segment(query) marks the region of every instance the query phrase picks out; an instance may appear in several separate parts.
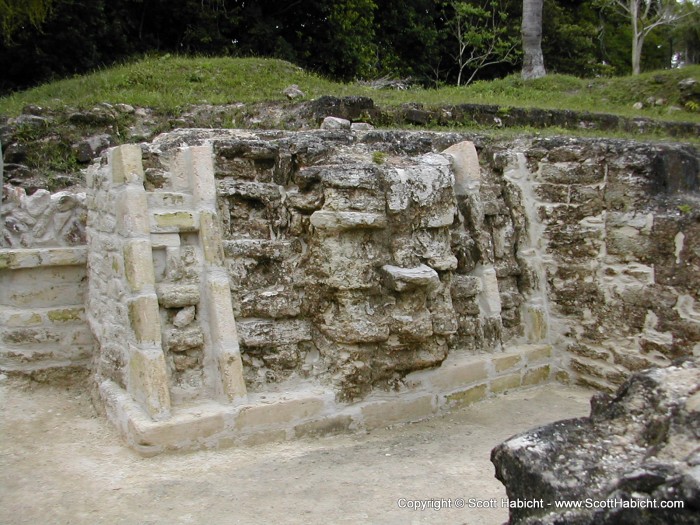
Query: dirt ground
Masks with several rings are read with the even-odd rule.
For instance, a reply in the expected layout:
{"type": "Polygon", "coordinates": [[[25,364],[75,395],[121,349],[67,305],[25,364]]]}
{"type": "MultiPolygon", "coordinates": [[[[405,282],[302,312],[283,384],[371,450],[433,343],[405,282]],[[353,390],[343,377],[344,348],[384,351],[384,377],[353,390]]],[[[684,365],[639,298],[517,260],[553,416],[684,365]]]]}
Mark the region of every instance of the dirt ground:
{"type": "Polygon", "coordinates": [[[425,421],[359,434],[335,436],[251,447],[142,458],[125,448],[107,421],[96,415],[84,387],[52,387],[6,378],[0,385],[0,524],[205,524],[210,525],[261,524],[447,524],[494,525],[507,521],[507,509],[499,508],[506,491],[496,479],[489,458],[491,448],[515,433],[555,420],[586,415],[591,392],[554,384],[504,395],[425,421]],[[399,507],[411,500],[448,499],[453,508],[417,510],[399,507]],[[468,508],[470,500],[499,500],[497,509],[468,508]],[[461,497],[466,507],[456,508],[461,497]]]}

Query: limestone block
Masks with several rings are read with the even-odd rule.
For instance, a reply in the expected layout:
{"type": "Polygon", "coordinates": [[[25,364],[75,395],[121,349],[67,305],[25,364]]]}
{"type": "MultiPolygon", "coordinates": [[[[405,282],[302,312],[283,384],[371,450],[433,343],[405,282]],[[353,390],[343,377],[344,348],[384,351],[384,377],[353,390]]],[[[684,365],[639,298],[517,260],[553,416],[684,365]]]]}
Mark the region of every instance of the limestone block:
{"type": "Polygon", "coordinates": [[[522,382],[522,386],[530,386],[538,384],[545,382],[549,379],[551,370],[549,365],[545,365],[540,367],[531,369],[526,372],[523,377],[522,382]]]}
{"type": "Polygon", "coordinates": [[[438,368],[431,372],[430,382],[442,391],[449,391],[485,380],[488,374],[485,362],[482,360],[469,360],[471,361],[453,362],[445,362],[438,368]]]}
{"type": "Polygon", "coordinates": [[[406,315],[399,312],[392,313],[389,324],[392,334],[397,334],[402,342],[409,341],[424,341],[433,335],[433,326],[432,317],[427,309],[424,308],[406,315]]]}
{"type": "Polygon", "coordinates": [[[52,266],[84,266],[87,261],[87,247],[62,247],[18,249],[4,249],[0,250],[0,270],[28,268],[52,266]]]}
{"type": "Polygon", "coordinates": [[[223,265],[224,259],[224,254],[222,242],[222,237],[218,219],[215,212],[200,212],[200,241],[204,258],[207,263],[219,266],[223,265]]]}
{"type": "Polygon", "coordinates": [[[475,296],[482,292],[483,288],[483,281],[480,276],[462,275],[453,275],[451,283],[451,293],[453,302],[458,302],[475,296]]]}
{"type": "Polygon", "coordinates": [[[160,345],[161,341],[160,319],[157,296],[149,294],[138,297],[129,302],[128,308],[130,325],[135,335],[137,342],[160,345]]]}
{"type": "Polygon", "coordinates": [[[156,425],[152,424],[144,424],[138,421],[133,422],[130,429],[132,433],[130,437],[137,443],[147,443],[156,445],[164,449],[173,451],[190,449],[193,443],[200,442],[225,431],[226,420],[223,413],[208,413],[204,411],[194,415],[189,413],[179,414],[156,425]]]}
{"type": "Polygon", "coordinates": [[[146,412],[151,418],[157,421],[168,418],[170,414],[170,397],[164,355],[159,347],[136,347],[130,344],[129,359],[129,374],[128,391],[134,399],[146,412]]]}
{"type": "Polygon", "coordinates": [[[196,305],[200,302],[201,298],[199,285],[193,284],[167,283],[160,283],[156,285],[156,291],[159,303],[166,308],[179,308],[196,305]]]}
{"type": "Polygon", "coordinates": [[[193,306],[188,306],[181,309],[173,318],[172,322],[175,327],[179,328],[183,328],[187,326],[193,322],[195,318],[196,312],[196,308],[193,306]]]}
{"type": "Polygon", "coordinates": [[[190,147],[192,167],[190,185],[192,189],[194,198],[200,205],[213,210],[216,205],[216,187],[214,174],[213,151],[211,145],[204,145],[190,147]]]}
{"type": "Polygon", "coordinates": [[[523,321],[525,328],[525,336],[528,342],[535,343],[545,340],[549,332],[548,317],[545,309],[542,305],[528,303],[523,306],[523,321]]]}
{"type": "Polygon", "coordinates": [[[311,260],[316,266],[316,272],[322,276],[322,282],[328,286],[341,290],[364,289],[372,288],[378,284],[379,275],[376,268],[388,258],[388,254],[382,251],[382,245],[367,236],[345,231],[331,237],[325,237],[312,247],[313,258],[311,260]]]}
{"type": "MultiPolygon", "coordinates": [[[[417,165],[390,169],[386,171],[387,187],[386,192],[387,206],[390,213],[398,213],[408,209],[411,204],[423,208],[434,209],[437,205],[448,206],[453,205],[454,192],[453,188],[454,178],[447,159],[441,155],[430,154],[419,157],[417,165]]],[[[440,216],[444,216],[444,212],[440,212],[440,216]]]]}
{"type": "Polygon", "coordinates": [[[499,377],[491,381],[490,386],[490,391],[496,394],[504,392],[510,390],[518,388],[521,386],[521,378],[519,373],[514,373],[499,377]]]}
{"type": "Polygon", "coordinates": [[[144,175],[142,161],[142,153],[139,145],[130,144],[120,146],[113,149],[110,156],[109,162],[112,172],[112,182],[117,185],[127,182],[136,182],[143,181],[144,175]]]}
{"type": "Polygon", "coordinates": [[[0,306],[0,326],[4,328],[7,327],[11,328],[18,327],[29,327],[43,324],[43,319],[41,315],[34,311],[0,306]]]}
{"type": "Polygon", "coordinates": [[[324,186],[328,186],[333,188],[375,190],[377,189],[381,180],[380,175],[376,167],[364,165],[354,166],[334,165],[320,170],[319,176],[324,186]]]}
{"type": "Polygon", "coordinates": [[[252,181],[242,181],[238,180],[224,179],[217,182],[217,192],[219,196],[238,196],[244,199],[256,201],[269,205],[277,205],[282,198],[280,191],[280,187],[275,184],[252,181]]]}
{"type": "Polygon", "coordinates": [[[415,421],[426,418],[435,413],[437,409],[434,396],[431,394],[427,394],[411,399],[395,399],[371,402],[363,406],[361,410],[365,428],[369,430],[402,422],[415,421]]]}
{"type": "Polygon", "coordinates": [[[164,191],[154,191],[150,192],[147,192],[147,200],[149,208],[162,208],[160,209],[175,208],[181,209],[186,208],[190,208],[194,206],[192,195],[187,193],[164,191]]]}
{"type": "Polygon", "coordinates": [[[332,231],[337,231],[357,229],[380,229],[386,227],[386,218],[383,214],[375,213],[355,212],[347,211],[337,212],[322,210],[313,212],[310,219],[312,225],[321,230],[332,231]]]}
{"type": "Polygon", "coordinates": [[[180,247],[181,243],[180,235],[177,233],[152,233],[150,237],[151,243],[153,249],[168,248],[176,248],[180,247]]]}
{"type": "Polygon", "coordinates": [[[154,285],[155,281],[151,246],[148,240],[138,239],[132,239],[124,244],[124,269],[128,283],[132,291],[138,292],[143,290],[147,287],[154,285]]]}
{"type": "Polygon", "coordinates": [[[385,209],[385,204],[383,194],[362,189],[350,189],[329,187],[325,187],[323,191],[323,207],[324,211],[353,211],[366,212],[383,213],[385,209]]]}
{"type": "Polygon", "coordinates": [[[294,432],[296,437],[313,437],[344,433],[350,430],[353,423],[352,417],[348,415],[340,415],[336,416],[330,416],[300,424],[294,427],[294,432]]]}
{"type": "Polygon", "coordinates": [[[224,343],[221,342],[217,343],[218,370],[221,387],[224,398],[229,401],[245,398],[247,391],[243,377],[243,366],[238,345],[227,341],[224,343]]]}
{"type": "Polygon", "coordinates": [[[451,408],[461,408],[482,400],[487,396],[487,384],[481,384],[462,390],[457,391],[445,396],[445,404],[451,408]]]}
{"type": "Polygon", "coordinates": [[[319,191],[311,192],[301,192],[297,189],[293,189],[286,193],[285,205],[306,212],[312,212],[321,208],[323,204],[323,196],[319,191]]]}
{"type": "Polygon", "coordinates": [[[476,273],[481,276],[482,284],[482,291],[479,295],[480,306],[485,316],[489,317],[499,315],[501,311],[501,303],[496,270],[492,267],[481,267],[476,273]]]}
{"type": "Polygon", "coordinates": [[[280,261],[291,258],[301,251],[301,244],[295,241],[282,240],[247,239],[236,239],[223,241],[224,252],[227,257],[241,257],[257,259],[268,259],[274,261],[280,261]]]}
{"type": "Polygon", "coordinates": [[[252,433],[233,438],[225,438],[220,441],[220,447],[223,448],[231,444],[247,446],[256,446],[286,441],[288,438],[286,429],[277,429],[275,430],[271,430],[255,431],[252,433]]]}
{"type": "Polygon", "coordinates": [[[390,331],[387,317],[377,304],[373,304],[373,298],[365,296],[361,293],[353,292],[344,292],[336,294],[336,302],[332,305],[322,314],[323,322],[317,326],[322,332],[336,342],[347,343],[365,343],[386,341],[389,337],[390,331]]]}
{"type": "Polygon", "coordinates": [[[33,328],[22,327],[20,328],[4,329],[1,336],[2,343],[13,345],[25,345],[51,343],[61,343],[61,334],[57,331],[39,327],[33,328]]]}
{"type": "MultiPolygon", "coordinates": [[[[201,306],[204,308],[209,324],[210,335],[214,343],[219,342],[227,348],[232,348],[237,345],[238,339],[238,335],[233,316],[233,310],[229,285],[228,278],[225,274],[216,274],[218,275],[208,276],[205,285],[206,294],[201,306]]],[[[237,353],[237,348],[232,351],[237,353]]]]}
{"type": "Polygon", "coordinates": [[[0,304],[20,308],[32,308],[55,307],[79,304],[83,302],[87,284],[85,279],[86,271],[85,267],[77,266],[58,266],[49,268],[37,267],[14,270],[9,272],[0,272],[0,304]]]}
{"type": "Polygon", "coordinates": [[[603,166],[595,161],[581,163],[575,162],[569,162],[541,163],[537,174],[537,178],[544,182],[559,184],[591,184],[604,182],[605,176],[605,172],[603,166]]]}
{"type": "Polygon", "coordinates": [[[311,340],[311,332],[309,322],[301,320],[266,320],[262,319],[244,320],[238,320],[236,324],[241,344],[250,347],[268,347],[299,343],[299,342],[311,340]]]}
{"type": "Polygon", "coordinates": [[[265,317],[276,318],[295,317],[299,315],[301,311],[301,296],[293,290],[283,286],[275,286],[264,289],[252,291],[246,294],[241,298],[240,303],[241,313],[242,317],[265,317]]]}
{"type": "Polygon", "coordinates": [[[501,373],[505,371],[519,366],[521,362],[521,354],[516,354],[514,355],[508,355],[496,357],[493,360],[493,364],[494,368],[497,373],[501,373]]]}
{"type": "Polygon", "coordinates": [[[46,314],[47,318],[51,323],[58,324],[77,322],[85,322],[85,308],[81,306],[79,307],[71,307],[47,310],[46,314]]]}
{"type": "Polygon", "coordinates": [[[428,290],[436,289],[440,284],[439,276],[436,271],[428,266],[422,264],[413,268],[405,268],[389,265],[382,266],[382,270],[384,279],[384,284],[389,288],[398,292],[405,292],[413,290],[417,288],[424,288],[428,290]]]}
{"type": "Polygon", "coordinates": [[[196,211],[180,210],[178,211],[153,211],[150,215],[150,227],[149,231],[153,233],[196,232],[199,228],[199,215],[196,211]]]}
{"type": "Polygon", "coordinates": [[[122,236],[129,237],[140,235],[148,235],[150,230],[146,194],[142,187],[140,188],[134,185],[130,185],[118,194],[116,214],[117,222],[117,230],[122,236]]]}
{"type": "Polygon", "coordinates": [[[469,141],[464,141],[453,145],[443,151],[443,154],[450,157],[455,179],[455,195],[465,195],[474,192],[478,192],[481,182],[481,175],[478,157],[474,144],[469,141]]]}
{"type": "Polygon", "coordinates": [[[521,348],[524,350],[523,355],[529,364],[540,362],[550,359],[552,356],[552,346],[547,344],[543,344],[541,345],[529,345],[521,348]]]}
{"type": "Polygon", "coordinates": [[[235,428],[238,430],[244,430],[275,425],[279,425],[316,416],[320,413],[324,406],[324,400],[320,397],[310,396],[293,399],[283,399],[269,403],[243,407],[235,420],[235,428]]]}
{"type": "Polygon", "coordinates": [[[351,122],[345,119],[336,117],[332,117],[328,116],[330,117],[325,117],[321,125],[321,129],[328,130],[342,130],[351,128],[351,122]]]}
{"type": "Polygon", "coordinates": [[[51,203],[51,193],[48,191],[40,188],[31,195],[26,197],[23,203],[25,210],[33,217],[38,217],[44,213],[49,207],[51,203]]]}
{"type": "Polygon", "coordinates": [[[165,345],[168,350],[174,352],[183,352],[190,350],[201,348],[204,346],[204,336],[199,325],[184,329],[171,329],[165,332],[165,345]]]}

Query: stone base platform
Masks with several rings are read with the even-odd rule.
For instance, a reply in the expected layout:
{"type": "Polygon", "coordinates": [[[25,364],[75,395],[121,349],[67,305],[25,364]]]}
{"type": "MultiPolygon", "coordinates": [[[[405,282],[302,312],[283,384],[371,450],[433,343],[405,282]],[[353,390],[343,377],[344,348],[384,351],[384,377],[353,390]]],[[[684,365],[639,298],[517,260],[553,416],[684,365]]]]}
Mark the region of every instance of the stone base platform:
{"type": "Polygon", "coordinates": [[[164,421],[153,421],[125,391],[109,380],[99,384],[99,392],[108,415],[130,447],[142,455],[150,456],[165,452],[252,445],[293,439],[301,437],[367,430],[399,423],[421,420],[446,410],[471,404],[489,396],[546,382],[555,379],[552,346],[544,344],[518,346],[500,354],[451,356],[438,368],[408,374],[400,390],[374,394],[358,403],[338,403],[332,390],[313,384],[303,384],[290,391],[271,393],[252,393],[237,402],[225,404],[210,400],[174,407],[170,418],[164,421]]]}

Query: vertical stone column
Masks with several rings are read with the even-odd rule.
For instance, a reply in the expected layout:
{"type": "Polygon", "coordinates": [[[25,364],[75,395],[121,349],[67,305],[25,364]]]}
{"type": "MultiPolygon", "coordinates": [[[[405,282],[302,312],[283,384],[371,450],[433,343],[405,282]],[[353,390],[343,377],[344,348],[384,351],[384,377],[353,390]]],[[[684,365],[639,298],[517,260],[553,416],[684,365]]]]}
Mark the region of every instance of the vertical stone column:
{"type": "Polygon", "coordinates": [[[153,420],[167,419],[170,414],[170,398],[167,374],[162,348],[159,310],[156,292],[150,237],[149,213],[145,189],[140,146],[126,145],[113,149],[107,165],[90,174],[88,181],[90,188],[88,231],[90,295],[90,325],[99,342],[100,352],[97,369],[98,381],[111,379],[123,387],[153,420]]]}
{"type": "Polygon", "coordinates": [[[216,194],[212,147],[208,145],[182,149],[181,154],[186,162],[177,162],[181,166],[187,163],[193,198],[193,204],[199,213],[200,220],[199,241],[203,259],[203,268],[201,284],[201,306],[203,317],[209,328],[210,347],[205,357],[205,368],[209,371],[210,385],[215,395],[229,401],[246,396],[246,388],[243,376],[243,369],[232,305],[228,276],[224,264],[224,256],[221,231],[217,217],[216,194]]]}

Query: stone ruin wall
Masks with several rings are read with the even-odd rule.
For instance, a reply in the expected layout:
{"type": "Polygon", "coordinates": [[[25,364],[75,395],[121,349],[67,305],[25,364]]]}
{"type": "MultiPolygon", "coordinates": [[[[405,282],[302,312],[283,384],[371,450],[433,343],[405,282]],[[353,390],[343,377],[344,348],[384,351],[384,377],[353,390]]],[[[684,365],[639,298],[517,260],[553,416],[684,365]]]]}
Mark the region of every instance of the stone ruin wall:
{"type": "Polygon", "coordinates": [[[94,339],[86,321],[85,303],[87,296],[87,254],[85,228],[87,213],[85,193],[60,192],[52,194],[45,190],[39,190],[28,196],[23,188],[6,185],[3,189],[3,197],[0,211],[3,227],[0,246],[0,368],[7,372],[29,372],[40,377],[47,371],[60,369],[68,372],[88,367],[95,352],[94,339]]]}
{"type": "MultiPolygon", "coordinates": [[[[584,139],[536,139],[504,143],[456,133],[402,132],[224,132],[193,130],[172,133],[142,147],[147,192],[169,185],[173,153],[183,144],[212,143],[224,251],[247,389],[262,393],[304,379],[331,386],[340,400],[361,399],[372,390],[409,388],[415,374],[461,356],[500,356],[524,343],[543,343],[530,349],[531,365],[522,355],[487,363],[487,375],[499,379],[492,392],[554,378],[609,390],[635,370],[700,352],[700,309],[697,305],[700,247],[697,152],[686,147],[584,139]],[[449,156],[440,152],[469,138],[475,142],[481,165],[480,176],[454,174],[453,158],[466,154],[458,148],[449,156]]],[[[87,363],[95,349],[85,319],[85,250],[61,244],[81,242],[81,226],[30,236],[29,231],[44,220],[33,201],[81,202],[82,196],[23,196],[6,186],[1,210],[5,228],[0,259],[3,370],[25,371],[87,363]]],[[[110,374],[108,360],[101,364],[103,374],[118,378],[117,368],[110,374]]],[[[57,204],[43,209],[64,214],[57,204]]]]}

